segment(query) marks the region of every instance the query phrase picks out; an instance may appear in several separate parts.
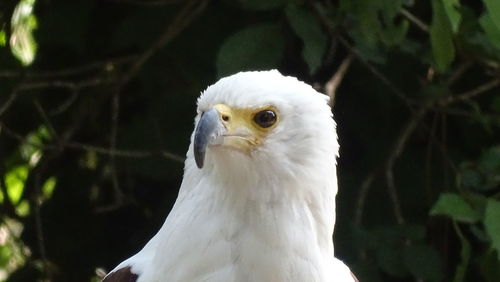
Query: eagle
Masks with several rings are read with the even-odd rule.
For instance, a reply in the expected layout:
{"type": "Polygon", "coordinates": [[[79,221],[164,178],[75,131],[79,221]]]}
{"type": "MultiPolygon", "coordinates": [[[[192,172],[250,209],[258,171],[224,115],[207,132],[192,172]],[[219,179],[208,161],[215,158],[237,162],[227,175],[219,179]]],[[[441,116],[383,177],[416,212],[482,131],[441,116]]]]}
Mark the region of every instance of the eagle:
{"type": "Polygon", "coordinates": [[[183,179],[176,202],[158,233],[136,254],[122,262],[104,278],[103,282],[212,281],[257,281],[261,282],[308,281],[353,282],[357,280],[347,266],[334,256],[333,233],[335,222],[335,201],[337,190],[336,160],[339,148],[335,124],[327,96],[316,91],[309,85],[293,77],[282,75],[278,70],[242,72],[223,78],[203,91],[198,99],[194,130],[186,157],[183,179]]]}

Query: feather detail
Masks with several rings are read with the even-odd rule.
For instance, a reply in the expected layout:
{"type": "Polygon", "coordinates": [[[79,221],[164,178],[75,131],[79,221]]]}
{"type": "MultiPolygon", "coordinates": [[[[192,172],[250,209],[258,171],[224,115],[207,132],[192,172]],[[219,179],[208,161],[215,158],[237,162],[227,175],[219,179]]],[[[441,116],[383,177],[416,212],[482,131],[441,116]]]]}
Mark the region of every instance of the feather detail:
{"type": "Polygon", "coordinates": [[[117,270],[107,275],[102,282],[136,282],[138,278],[138,275],[131,272],[131,267],[126,267],[117,270]]]}

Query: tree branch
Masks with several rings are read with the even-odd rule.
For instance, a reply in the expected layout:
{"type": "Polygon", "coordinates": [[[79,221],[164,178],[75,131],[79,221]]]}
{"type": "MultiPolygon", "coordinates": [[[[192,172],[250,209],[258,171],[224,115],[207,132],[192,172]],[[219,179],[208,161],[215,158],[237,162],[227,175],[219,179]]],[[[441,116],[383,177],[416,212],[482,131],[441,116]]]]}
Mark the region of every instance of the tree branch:
{"type": "Polygon", "coordinates": [[[373,182],[375,179],[378,173],[375,171],[371,171],[368,175],[364,180],[361,185],[360,187],[359,194],[355,207],[355,211],[354,222],[356,225],[361,225],[362,221],[362,218],[364,211],[365,204],[368,194],[373,182]]]}
{"type": "Polygon", "coordinates": [[[313,10],[320,20],[322,24],[328,32],[331,37],[336,39],[352,54],[373,74],[385,85],[398,97],[407,104],[408,108],[412,110],[411,104],[415,104],[407,97],[407,95],[401,90],[381,72],[374,66],[364,59],[357,49],[352,46],[349,42],[337,33],[334,26],[331,22],[329,18],[325,15],[324,10],[318,3],[313,3],[313,10]]]}
{"type": "Polygon", "coordinates": [[[431,107],[431,102],[420,107],[418,111],[414,112],[412,116],[405,126],[402,129],[381,168],[377,166],[369,173],[363,182],[360,189],[360,195],[356,206],[357,212],[355,216],[355,221],[357,224],[361,224],[365,201],[368,193],[374,180],[383,172],[389,194],[392,204],[395,217],[398,224],[403,224],[405,221],[395,183],[393,174],[394,164],[403,151],[409,138],[416,128],[419,123],[431,107]]]}
{"type": "Polygon", "coordinates": [[[93,145],[70,141],[55,145],[56,144],[47,144],[41,145],[30,142],[22,135],[13,131],[2,122],[0,122],[0,127],[2,128],[6,135],[20,142],[31,145],[38,149],[46,151],[60,149],[60,147],[84,151],[93,151],[99,154],[110,156],[112,155],[116,157],[129,158],[147,158],[156,156],[182,164],[184,163],[184,157],[163,149],[157,150],[134,150],[112,149],[102,147],[93,145]]]}
{"type": "Polygon", "coordinates": [[[87,72],[94,71],[101,69],[106,70],[110,70],[114,69],[118,65],[122,65],[130,63],[137,59],[137,55],[129,55],[127,56],[120,57],[105,59],[107,60],[98,61],[83,65],[79,66],[65,68],[57,70],[42,70],[34,72],[26,72],[22,70],[0,70],[0,78],[16,78],[37,79],[50,78],[50,79],[66,77],[77,75],[80,75],[87,72]]]}
{"type": "Polygon", "coordinates": [[[331,107],[333,107],[335,100],[336,92],[342,81],[348,69],[351,64],[353,58],[353,54],[351,52],[342,62],[337,70],[332,76],[329,81],[325,84],[325,91],[327,96],[329,96],[329,103],[331,107]]]}
{"type": "Polygon", "coordinates": [[[36,108],[42,119],[46,125],[49,131],[55,139],[59,139],[59,137],[55,129],[49,119],[45,111],[38,101],[35,99],[33,102],[36,108]]]}
{"type": "Polygon", "coordinates": [[[6,100],[0,108],[0,117],[8,110],[17,97],[19,93],[19,91],[18,89],[14,89],[6,100]]]}
{"type": "Polygon", "coordinates": [[[136,5],[147,6],[157,6],[168,5],[178,3],[182,1],[183,0],[110,0],[113,2],[119,3],[136,5]]]}
{"type": "Polygon", "coordinates": [[[421,20],[415,16],[406,9],[402,9],[401,8],[400,13],[404,16],[411,22],[421,29],[423,31],[428,33],[429,31],[429,26],[426,24],[421,20]]]}
{"type": "Polygon", "coordinates": [[[500,78],[496,78],[492,80],[475,88],[471,90],[454,96],[450,96],[437,103],[444,106],[449,105],[454,103],[466,101],[476,97],[477,96],[495,88],[499,86],[500,86],[500,78]]]}
{"type": "MultiPolygon", "coordinates": [[[[109,155],[110,159],[111,175],[113,194],[114,196],[113,203],[97,208],[97,212],[103,212],[117,209],[123,205],[125,201],[125,196],[120,188],[117,170],[115,154],[109,155]]],[[[116,149],[117,136],[118,130],[119,115],[120,101],[120,97],[119,93],[115,93],[112,98],[111,121],[110,151],[116,149]]]]}
{"type": "Polygon", "coordinates": [[[57,80],[51,81],[26,82],[16,86],[9,96],[0,108],[0,117],[11,107],[13,103],[21,92],[49,88],[59,88],[68,89],[74,93],[75,93],[84,88],[92,87],[100,85],[108,84],[114,82],[114,80],[97,78],[91,78],[93,79],[83,80],[78,82],[64,81],[57,80]]]}
{"type": "Polygon", "coordinates": [[[447,85],[450,86],[452,85],[463,76],[463,74],[473,66],[473,62],[469,60],[467,60],[467,61],[461,64],[450,76],[446,82],[447,85]]]}
{"type": "Polygon", "coordinates": [[[120,88],[132,79],[142,67],[152,56],[169,43],[197,17],[206,7],[209,1],[210,0],[191,0],[186,3],[181,10],[173,20],[167,27],[166,30],[151,47],[141,54],[135,62],[121,79],[120,87],[116,90],[120,91],[120,88]]]}
{"type": "MultiPolygon", "coordinates": [[[[52,276],[52,272],[48,258],[46,249],[45,244],[45,235],[44,237],[42,218],[40,206],[40,198],[36,197],[30,202],[34,208],[34,217],[35,221],[37,242],[40,255],[43,266],[43,271],[49,281],[53,281],[52,276]]],[[[41,191],[40,186],[40,175],[38,172],[35,176],[35,186],[36,194],[40,195],[41,191]]]]}

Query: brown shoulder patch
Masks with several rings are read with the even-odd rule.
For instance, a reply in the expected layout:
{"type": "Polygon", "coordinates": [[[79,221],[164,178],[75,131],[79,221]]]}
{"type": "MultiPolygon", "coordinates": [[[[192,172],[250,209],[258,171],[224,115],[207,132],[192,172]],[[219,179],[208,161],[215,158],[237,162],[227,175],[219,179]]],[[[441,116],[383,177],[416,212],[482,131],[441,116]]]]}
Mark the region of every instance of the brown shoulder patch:
{"type": "Polygon", "coordinates": [[[136,282],[138,278],[138,275],[131,272],[131,267],[127,266],[129,267],[122,268],[114,272],[107,275],[102,282],[136,282]]]}

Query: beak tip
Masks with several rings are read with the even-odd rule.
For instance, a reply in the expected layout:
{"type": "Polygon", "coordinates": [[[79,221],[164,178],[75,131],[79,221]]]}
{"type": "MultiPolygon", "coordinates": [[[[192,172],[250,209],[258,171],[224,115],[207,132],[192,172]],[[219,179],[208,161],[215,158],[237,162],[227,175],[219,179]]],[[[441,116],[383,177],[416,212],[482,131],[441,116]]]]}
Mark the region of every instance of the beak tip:
{"type": "Polygon", "coordinates": [[[200,145],[200,141],[197,139],[195,139],[194,150],[194,156],[195,162],[198,168],[201,169],[203,168],[206,150],[206,146],[205,142],[202,141],[201,147],[200,145]]]}
{"type": "Polygon", "coordinates": [[[219,115],[216,109],[212,109],[202,114],[202,115],[195,130],[194,143],[194,156],[197,167],[200,169],[203,167],[204,163],[206,148],[210,143],[212,139],[212,135],[217,134],[217,130],[220,124],[219,115]]]}
{"type": "Polygon", "coordinates": [[[198,168],[201,169],[203,168],[204,163],[204,159],[199,157],[195,157],[195,161],[198,168]]]}

